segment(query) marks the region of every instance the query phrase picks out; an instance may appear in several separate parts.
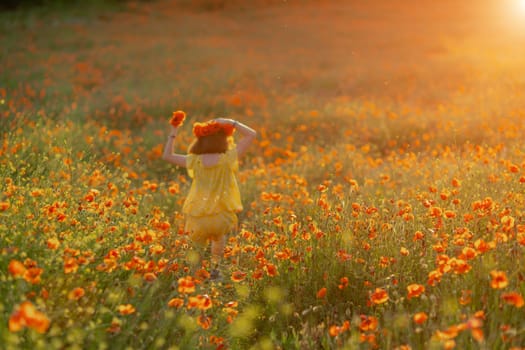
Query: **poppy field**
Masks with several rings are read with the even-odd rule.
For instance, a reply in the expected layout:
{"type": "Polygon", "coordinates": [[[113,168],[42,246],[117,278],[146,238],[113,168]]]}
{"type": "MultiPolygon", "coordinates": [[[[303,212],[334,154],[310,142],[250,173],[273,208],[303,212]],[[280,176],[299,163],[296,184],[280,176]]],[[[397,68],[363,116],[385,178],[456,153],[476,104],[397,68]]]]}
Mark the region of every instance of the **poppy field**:
{"type": "Polygon", "coordinates": [[[0,349],[525,349],[525,15],[513,8],[514,0],[496,1],[273,1],[156,0],[54,9],[34,9],[0,13],[0,127],[0,349]],[[240,163],[238,178],[244,207],[237,231],[228,236],[219,282],[210,280],[210,252],[194,247],[185,232],[181,207],[191,182],[185,170],[161,160],[173,111],[182,110],[187,116],[175,141],[177,152],[184,153],[192,139],[191,124],[219,117],[234,118],[257,130],[257,138],[240,163]]]}

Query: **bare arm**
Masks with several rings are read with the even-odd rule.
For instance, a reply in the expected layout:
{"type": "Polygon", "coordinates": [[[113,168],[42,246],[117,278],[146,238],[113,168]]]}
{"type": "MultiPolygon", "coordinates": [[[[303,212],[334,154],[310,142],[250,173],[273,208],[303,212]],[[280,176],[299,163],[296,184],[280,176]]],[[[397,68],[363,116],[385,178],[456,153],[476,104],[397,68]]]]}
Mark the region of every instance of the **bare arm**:
{"type": "Polygon", "coordinates": [[[165,145],[162,157],[165,160],[169,162],[179,166],[186,167],[186,155],[173,153],[173,142],[178,133],[178,128],[171,126],[171,132],[165,145]]]}
{"type": "Polygon", "coordinates": [[[244,124],[238,121],[233,120],[231,119],[219,118],[215,120],[220,123],[228,123],[234,125],[236,129],[241,135],[241,139],[237,143],[237,151],[238,157],[242,157],[246,152],[248,148],[254,140],[257,134],[255,130],[244,124]]]}

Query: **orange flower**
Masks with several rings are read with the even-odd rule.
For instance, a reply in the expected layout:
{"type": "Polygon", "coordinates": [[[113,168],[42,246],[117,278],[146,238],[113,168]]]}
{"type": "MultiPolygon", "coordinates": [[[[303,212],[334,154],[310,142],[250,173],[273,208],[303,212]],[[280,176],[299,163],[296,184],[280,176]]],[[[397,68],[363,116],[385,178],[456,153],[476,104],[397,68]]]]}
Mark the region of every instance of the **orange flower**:
{"type": "Polygon", "coordinates": [[[218,337],[214,335],[211,335],[209,338],[209,342],[212,344],[217,345],[216,349],[218,350],[222,349],[226,349],[225,343],[225,339],[221,337],[218,337]]]}
{"type": "Polygon", "coordinates": [[[484,341],[484,333],[482,329],[480,328],[472,328],[471,330],[471,334],[474,339],[480,343],[484,341]]]}
{"type": "Polygon", "coordinates": [[[85,291],[83,288],[79,287],[77,287],[69,292],[68,295],[68,299],[73,300],[78,300],[85,295],[85,291]]]}
{"type": "Polygon", "coordinates": [[[340,329],[340,327],[335,325],[332,325],[329,329],[329,334],[330,336],[335,337],[339,335],[341,333],[339,329],[340,329]]]}
{"type": "Polygon", "coordinates": [[[506,215],[501,218],[501,222],[503,226],[504,231],[507,232],[514,227],[515,223],[515,219],[512,216],[506,215]]]}
{"type": "Polygon", "coordinates": [[[378,320],[376,317],[372,316],[360,315],[361,321],[359,326],[360,330],[364,332],[369,331],[373,331],[377,328],[378,324],[378,320]]]}
{"type": "Polygon", "coordinates": [[[176,184],[171,184],[168,189],[169,193],[173,195],[176,194],[177,194],[181,191],[180,190],[179,184],[175,183],[176,184]]]}
{"type": "Polygon", "coordinates": [[[462,249],[461,256],[460,254],[461,259],[470,260],[476,257],[477,253],[475,249],[470,247],[465,247],[462,249]]]}
{"type": "Polygon", "coordinates": [[[454,211],[450,210],[446,210],[444,213],[445,217],[448,218],[454,218],[456,217],[456,213],[454,211]]]}
{"type": "Polygon", "coordinates": [[[66,257],[68,258],[64,258],[64,273],[68,274],[71,273],[75,273],[78,269],[78,264],[77,260],[73,257],[66,257]]]}
{"type": "Polygon", "coordinates": [[[418,297],[423,293],[425,292],[425,288],[423,285],[417,284],[411,284],[407,286],[408,296],[407,294],[408,299],[410,299],[414,297],[418,297]]]}
{"type": "Polygon", "coordinates": [[[210,317],[204,315],[200,315],[197,319],[197,323],[201,326],[202,329],[209,329],[211,326],[212,321],[210,317]]]}
{"type": "Polygon", "coordinates": [[[173,298],[167,302],[169,307],[174,307],[179,308],[184,304],[184,300],[180,298],[173,298]]]}
{"type": "Polygon", "coordinates": [[[503,271],[498,271],[494,270],[490,272],[490,274],[492,278],[491,283],[491,287],[494,289],[502,289],[508,286],[508,280],[505,272],[503,271]]]}
{"type": "Polygon", "coordinates": [[[122,315],[129,315],[135,313],[136,310],[133,305],[129,304],[122,304],[117,307],[118,312],[122,315]]]}
{"type": "Polygon", "coordinates": [[[461,185],[461,181],[456,178],[453,178],[451,181],[452,186],[457,188],[458,187],[462,186],[461,185]]]}
{"type": "Polygon", "coordinates": [[[37,267],[37,262],[29,258],[26,258],[24,261],[24,265],[26,268],[30,268],[37,267]]]}
{"type": "Polygon", "coordinates": [[[475,316],[470,318],[469,318],[465,325],[468,329],[470,329],[472,337],[477,341],[481,343],[484,339],[484,334],[482,329],[483,323],[482,319],[475,316]]]}
{"type": "Polygon", "coordinates": [[[316,296],[319,300],[320,299],[325,297],[327,292],[327,288],[325,287],[321,288],[316,294],[316,296]]]}
{"type": "Polygon", "coordinates": [[[47,246],[48,248],[53,250],[57,249],[60,244],[59,240],[56,238],[49,238],[47,241],[47,246]]]}
{"type": "Polygon", "coordinates": [[[200,269],[195,272],[194,276],[199,279],[202,280],[208,279],[210,277],[210,273],[205,269],[200,269]]]}
{"type": "Polygon", "coordinates": [[[501,298],[507,303],[513,305],[518,308],[522,308],[525,304],[523,296],[519,293],[515,292],[508,292],[510,293],[505,293],[501,295],[501,298]]]}
{"type": "Polygon", "coordinates": [[[478,239],[474,242],[474,246],[479,253],[484,253],[491,249],[492,248],[490,244],[486,242],[482,239],[478,239]]]}
{"type": "Polygon", "coordinates": [[[5,211],[10,208],[10,203],[6,201],[2,201],[1,203],[0,201],[0,212],[5,211]]]}
{"type": "Polygon", "coordinates": [[[340,285],[339,283],[338,288],[342,290],[343,289],[347,287],[349,282],[349,281],[348,277],[342,277],[340,280],[340,285]]]}
{"type": "Polygon", "coordinates": [[[254,279],[259,280],[263,277],[263,270],[259,269],[258,269],[253,272],[251,277],[254,279]]]}
{"type": "Polygon", "coordinates": [[[9,323],[8,327],[11,332],[16,332],[21,330],[25,327],[33,328],[39,333],[45,333],[49,327],[50,321],[45,314],[37,310],[31,302],[25,301],[14,310],[9,319],[9,323]]]}
{"type": "Polygon", "coordinates": [[[172,116],[170,120],[170,124],[174,127],[178,127],[183,124],[184,121],[186,117],[186,113],[180,110],[178,111],[173,112],[172,116]]]}
{"type": "Polygon", "coordinates": [[[150,246],[149,250],[151,254],[158,255],[159,255],[165,252],[165,247],[160,244],[155,244],[151,246],[150,246]]]}
{"type": "Polygon", "coordinates": [[[454,339],[449,339],[444,341],[443,346],[444,350],[451,350],[455,348],[456,347],[456,343],[454,339]]]}
{"type": "Polygon", "coordinates": [[[24,275],[26,272],[26,267],[20,262],[16,260],[11,260],[8,266],[8,270],[11,275],[15,277],[24,276],[24,275]]]}
{"type": "Polygon", "coordinates": [[[183,277],[178,280],[178,291],[179,293],[188,294],[195,292],[195,284],[193,278],[190,276],[186,277],[183,277]]]}
{"type": "Polygon", "coordinates": [[[342,333],[350,328],[350,323],[349,321],[345,321],[342,326],[333,325],[329,328],[329,332],[330,336],[335,337],[342,333]]]}
{"type": "Polygon", "coordinates": [[[273,277],[274,277],[279,274],[278,273],[277,267],[273,264],[269,263],[270,264],[265,265],[266,272],[268,276],[273,277]]]}
{"type": "Polygon", "coordinates": [[[412,347],[409,345],[401,345],[397,347],[396,346],[395,350],[412,350],[412,347]]]}
{"type": "Polygon", "coordinates": [[[443,210],[439,207],[431,207],[429,211],[429,215],[432,217],[441,217],[443,214],[443,210]]]}
{"type": "Polygon", "coordinates": [[[234,319],[238,314],[238,310],[234,308],[238,307],[238,303],[234,301],[227,303],[225,308],[221,309],[228,315],[227,317],[227,321],[228,323],[232,323],[234,319]]]}
{"type": "Polygon", "coordinates": [[[148,282],[152,282],[156,280],[157,278],[158,277],[154,274],[156,273],[148,272],[144,274],[144,280],[146,280],[148,282]]]}
{"type": "Polygon", "coordinates": [[[447,329],[443,331],[439,330],[438,330],[434,333],[434,337],[438,339],[439,340],[452,340],[457,337],[459,333],[462,329],[461,330],[459,326],[455,325],[451,326],[447,329]]]}
{"type": "Polygon", "coordinates": [[[424,312],[419,312],[413,315],[413,321],[417,324],[421,324],[425,323],[428,318],[427,314],[424,312]]]}
{"type": "Polygon", "coordinates": [[[413,241],[421,240],[424,239],[424,233],[420,231],[416,231],[414,234],[413,239],[413,241]]]}
{"type": "Polygon", "coordinates": [[[455,274],[462,274],[466,273],[470,271],[472,267],[465,260],[461,259],[452,258],[449,263],[450,266],[453,270],[455,274]]]}
{"type": "Polygon", "coordinates": [[[40,283],[41,279],[41,274],[43,273],[43,269],[36,267],[30,267],[25,271],[24,278],[26,281],[32,284],[36,284],[40,283]]]}
{"type": "Polygon", "coordinates": [[[241,271],[234,271],[231,275],[231,280],[234,282],[239,282],[245,279],[245,278],[247,274],[241,271]]]}
{"type": "Polygon", "coordinates": [[[193,308],[197,308],[201,310],[206,310],[212,307],[212,302],[211,298],[207,295],[200,295],[196,296],[193,296],[189,297],[188,302],[187,308],[189,309],[193,308]]]}
{"type": "Polygon", "coordinates": [[[519,172],[519,166],[515,164],[510,164],[508,167],[508,168],[511,173],[515,173],[519,172]]]}
{"type": "Polygon", "coordinates": [[[371,301],[375,304],[381,304],[386,302],[389,298],[388,294],[387,293],[384,289],[380,288],[376,288],[374,292],[372,293],[371,297],[371,301]]]}
{"type": "Polygon", "coordinates": [[[119,319],[115,318],[114,318],[111,323],[110,327],[109,327],[105,330],[109,333],[119,333],[121,330],[121,322],[119,319]]]}

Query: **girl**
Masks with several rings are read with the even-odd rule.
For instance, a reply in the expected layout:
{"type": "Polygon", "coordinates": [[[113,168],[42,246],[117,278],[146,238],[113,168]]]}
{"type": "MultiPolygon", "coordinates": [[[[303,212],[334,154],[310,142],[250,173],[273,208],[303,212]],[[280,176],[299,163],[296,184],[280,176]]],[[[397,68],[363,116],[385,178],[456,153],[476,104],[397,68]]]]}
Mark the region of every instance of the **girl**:
{"type": "Polygon", "coordinates": [[[236,213],[243,209],[236,177],[236,173],[238,169],[238,158],[243,156],[257,134],[253,129],[237,121],[224,118],[218,118],[205,123],[194,123],[193,132],[196,138],[189,147],[188,155],[173,153],[173,141],[178,132],[178,127],[171,126],[171,132],[163,152],[163,159],[179,166],[186,167],[189,175],[192,179],[192,185],[183,206],[182,210],[185,215],[185,231],[189,233],[190,239],[200,246],[204,246],[211,240],[211,257],[213,268],[209,277],[215,279],[219,278],[218,265],[224,253],[226,234],[233,230],[237,224],[237,218],[236,213]],[[232,135],[235,129],[243,136],[235,146],[232,135]]]}

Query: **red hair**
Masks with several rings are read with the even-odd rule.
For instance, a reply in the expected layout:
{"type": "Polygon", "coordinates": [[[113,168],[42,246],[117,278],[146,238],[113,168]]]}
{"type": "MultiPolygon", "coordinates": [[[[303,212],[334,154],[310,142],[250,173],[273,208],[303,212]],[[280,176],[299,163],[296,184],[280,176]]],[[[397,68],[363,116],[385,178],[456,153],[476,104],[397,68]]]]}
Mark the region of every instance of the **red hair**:
{"type": "Polygon", "coordinates": [[[189,147],[189,153],[195,154],[218,153],[225,153],[229,148],[229,144],[230,144],[228,140],[229,136],[221,130],[210,135],[198,137],[193,141],[189,147]]]}

